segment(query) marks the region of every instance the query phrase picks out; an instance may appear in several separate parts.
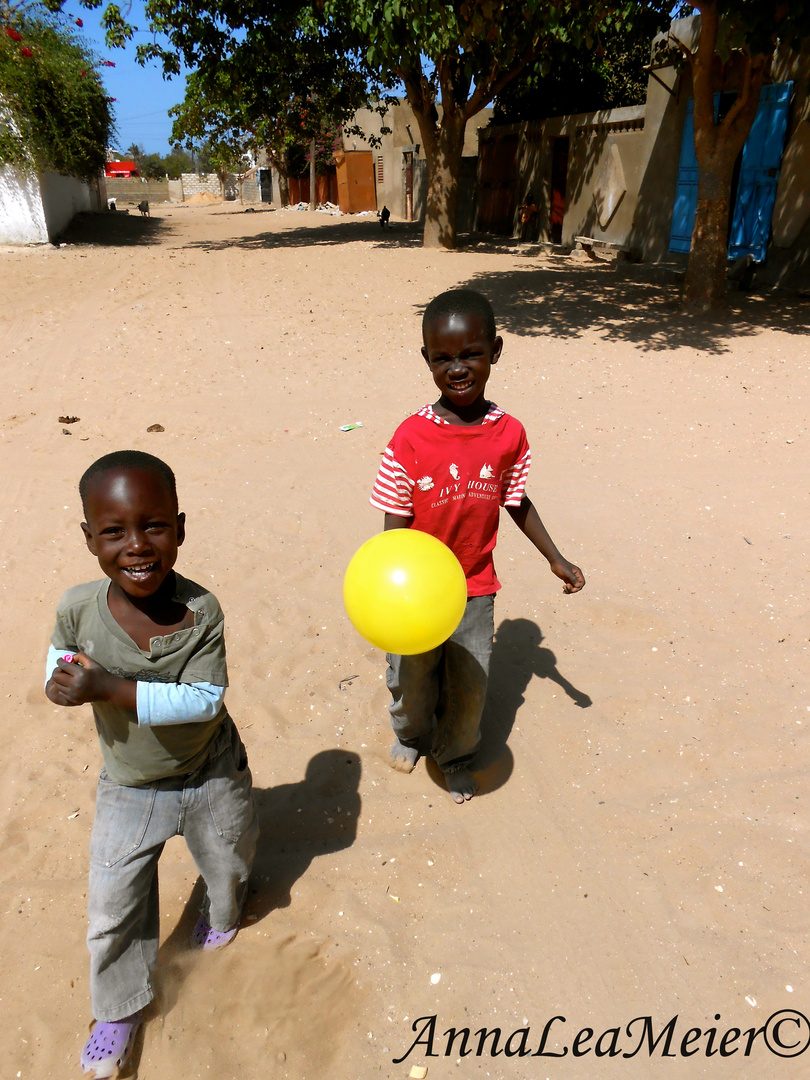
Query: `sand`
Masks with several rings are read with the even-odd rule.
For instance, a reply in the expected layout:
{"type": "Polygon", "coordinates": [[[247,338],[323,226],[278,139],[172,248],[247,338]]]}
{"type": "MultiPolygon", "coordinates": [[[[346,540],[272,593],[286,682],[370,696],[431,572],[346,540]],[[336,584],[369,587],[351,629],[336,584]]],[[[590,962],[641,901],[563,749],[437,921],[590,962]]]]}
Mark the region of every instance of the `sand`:
{"type": "MultiPolygon", "coordinates": [[[[781,1009],[810,1014],[808,967],[808,413],[810,378],[806,300],[750,294],[719,322],[689,320],[677,311],[670,279],[655,268],[581,264],[494,242],[453,253],[422,250],[416,230],[307,212],[241,213],[236,206],[153,207],[151,219],[120,215],[77,224],[66,247],[0,251],[0,312],[4,397],[0,422],[4,681],[0,1045],[5,1077],[70,1077],[91,1020],[84,935],[88,846],[100,753],[88,709],[60,710],[43,697],[43,663],[56,602],[67,586],[99,576],[80,534],[77,477],[100,454],[129,446],[160,454],[175,468],[188,535],[177,569],[214,589],[226,611],[231,685],[227,702],[248,746],[264,831],[244,929],[230,948],[211,957],[187,950],[201,888],[182,839],[169,844],[160,866],[163,935],[154,1007],[135,1054],[139,1077],[306,1079],[405,1077],[415,1064],[437,1078],[804,1077],[807,1059],[770,1053],[763,1036],[720,1039],[731,1028],[759,1031],[781,1009]],[[342,611],[341,576],[351,553],[382,524],[367,500],[382,449],[399,420],[434,396],[419,350],[420,310],[439,290],[466,283],[492,298],[506,344],[490,383],[491,397],[525,423],[535,458],[528,488],[560,550],[586,572],[584,592],[569,597],[506,517],[495,559],[501,578],[479,797],[458,808],[423,760],[410,777],[391,771],[383,656],[356,635],[342,611]],[[643,1038],[646,1015],[655,1038],[675,1016],[669,1051],[643,1038]],[[465,1057],[459,1036],[446,1055],[448,1028],[473,1032],[465,1057]],[[480,1049],[475,1031],[500,1028],[480,1049]]],[[[768,1039],[805,1045],[807,1022],[789,1020],[768,1039]]]]}

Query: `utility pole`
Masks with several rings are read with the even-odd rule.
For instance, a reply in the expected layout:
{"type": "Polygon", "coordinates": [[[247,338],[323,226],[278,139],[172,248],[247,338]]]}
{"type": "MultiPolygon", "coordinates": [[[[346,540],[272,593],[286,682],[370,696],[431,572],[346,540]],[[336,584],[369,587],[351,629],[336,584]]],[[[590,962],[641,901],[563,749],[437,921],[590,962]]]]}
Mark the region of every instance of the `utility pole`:
{"type": "Polygon", "coordinates": [[[314,137],[310,145],[310,210],[313,211],[316,209],[316,165],[315,161],[316,147],[316,142],[314,137]]]}

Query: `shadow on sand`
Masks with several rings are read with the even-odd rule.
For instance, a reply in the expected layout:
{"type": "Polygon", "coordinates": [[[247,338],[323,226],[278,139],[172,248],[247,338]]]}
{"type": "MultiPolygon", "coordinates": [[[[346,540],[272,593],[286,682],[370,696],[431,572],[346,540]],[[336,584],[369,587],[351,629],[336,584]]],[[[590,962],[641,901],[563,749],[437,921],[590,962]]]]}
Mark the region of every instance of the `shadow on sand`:
{"type": "Polygon", "coordinates": [[[290,227],[278,232],[265,232],[216,240],[192,241],[184,245],[185,249],[212,251],[237,249],[247,251],[298,248],[303,247],[331,247],[360,242],[370,243],[380,248],[421,247],[423,226],[419,223],[398,223],[390,229],[382,229],[376,217],[343,220],[329,219],[316,226],[296,222],[297,213],[293,211],[280,211],[272,216],[277,220],[284,220],[290,227]]]}
{"type": "MultiPolygon", "coordinates": [[[[361,764],[358,754],[348,750],[333,749],[320,752],[311,759],[302,780],[265,789],[253,788],[261,829],[243,921],[253,925],[273,911],[290,905],[293,886],[305,874],[313,859],[349,848],[355,842],[361,803],[359,791],[361,764]]],[[[204,896],[203,880],[198,877],[175,928],[160,947],[156,970],[157,996],[149,1012],[166,1016],[175,1004],[193,954],[190,939],[204,896]]]]}
{"type": "Polygon", "coordinates": [[[680,283],[676,269],[638,264],[579,263],[558,257],[550,267],[533,265],[501,271],[485,268],[463,283],[484,293],[493,304],[499,328],[517,336],[577,338],[588,332],[599,332],[606,340],[623,341],[645,350],[658,351],[686,348],[717,355],[731,350],[739,339],[752,336],[767,328],[793,334],[807,334],[810,324],[810,303],[805,299],[782,292],[733,293],[729,311],[697,318],[679,309],[680,283]]]}
{"type": "Polygon", "coordinates": [[[90,246],[115,247],[154,245],[165,241],[172,232],[172,226],[162,218],[143,217],[136,209],[126,213],[122,211],[78,214],[71,222],[63,234],[59,236],[57,242],[77,246],[86,245],[90,246]]]}
{"type": "MultiPolygon", "coordinates": [[[[592,703],[591,698],[568,681],[559,671],[554,653],[540,645],[544,638],[540,629],[531,619],[520,618],[502,621],[495,635],[491,657],[487,695],[481,726],[482,742],[473,768],[479,783],[479,795],[484,795],[504,785],[512,773],[514,762],[508,741],[519,710],[524,703],[525,692],[533,677],[548,679],[557,684],[578,708],[589,708],[592,703]]],[[[438,786],[445,787],[443,775],[433,760],[428,757],[426,764],[428,773],[438,786]]]]}

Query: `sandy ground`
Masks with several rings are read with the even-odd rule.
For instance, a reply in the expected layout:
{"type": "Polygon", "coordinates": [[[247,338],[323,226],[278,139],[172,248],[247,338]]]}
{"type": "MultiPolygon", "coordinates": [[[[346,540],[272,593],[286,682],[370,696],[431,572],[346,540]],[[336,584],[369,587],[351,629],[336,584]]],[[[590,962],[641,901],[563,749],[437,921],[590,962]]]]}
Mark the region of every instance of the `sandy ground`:
{"type": "Polygon", "coordinates": [[[784,1056],[786,1044],[807,1045],[807,1023],[782,1009],[810,1015],[808,956],[808,414],[810,378],[806,301],[750,295],[721,323],[689,321],[675,309],[672,288],[653,269],[577,264],[491,244],[454,253],[424,251],[407,226],[382,235],[376,222],[304,213],[243,213],[221,206],[156,209],[150,221],[125,216],[75,228],[68,247],[0,251],[2,607],[3,694],[0,1058],[4,1077],[71,1077],[90,1021],[84,936],[88,847],[99,753],[88,709],[63,712],[43,697],[43,662],[55,605],[65,588],[99,574],[81,539],[76,481],[88,463],[109,450],[136,446],[165,457],[175,469],[189,535],[177,568],[215,590],[227,614],[232,710],[249,750],[264,829],[246,926],[232,947],[210,958],[187,951],[201,886],[181,839],[170,844],[160,864],[163,930],[156,1003],[135,1057],[139,1077],[306,1079],[406,1077],[414,1064],[438,1078],[806,1077],[809,1056],[784,1056]],[[382,449],[398,421],[435,395],[419,353],[421,308],[436,292],[465,283],[491,296],[506,343],[490,396],[525,422],[535,455],[529,489],[561,551],[585,569],[587,588],[570,598],[506,518],[496,559],[501,579],[479,798],[458,808],[423,761],[409,778],[390,771],[383,656],[358,638],[342,612],[341,577],[352,551],[382,525],[367,499],[382,449]],[[471,1029],[466,1056],[459,1037],[446,1053],[448,1028],[471,1029]],[[669,1051],[656,1037],[675,1016],[669,1051]],[[501,1028],[480,1047],[475,1031],[501,1028]]]}

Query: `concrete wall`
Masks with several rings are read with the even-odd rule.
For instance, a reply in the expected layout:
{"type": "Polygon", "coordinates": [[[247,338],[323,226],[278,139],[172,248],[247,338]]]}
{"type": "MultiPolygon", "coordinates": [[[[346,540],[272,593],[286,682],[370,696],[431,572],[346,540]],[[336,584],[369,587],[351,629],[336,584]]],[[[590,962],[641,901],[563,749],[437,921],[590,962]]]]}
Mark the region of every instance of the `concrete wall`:
{"type": "Polygon", "coordinates": [[[0,171],[0,242],[18,244],[46,243],[60,235],[77,213],[98,208],[98,194],[94,199],[87,183],[76,178],[49,172],[37,175],[24,173],[6,165],[0,171]]]}
{"type": "Polygon", "coordinates": [[[24,174],[19,170],[10,166],[3,166],[0,170],[0,243],[9,244],[28,244],[45,243],[49,240],[37,176],[33,174],[24,174]]]}
{"type": "Polygon", "coordinates": [[[135,206],[142,200],[146,200],[153,204],[165,203],[171,201],[170,182],[165,179],[159,180],[148,180],[144,178],[107,178],[106,183],[108,199],[114,197],[121,206],[125,203],[135,206]]]}
{"type": "Polygon", "coordinates": [[[794,87],[772,221],[772,241],[769,247],[765,264],[757,275],[760,280],[803,289],[810,289],[810,86],[807,81],[810,70],[810,43],[798,55],[777,57],[772,81],[794,81],[794,87]]]}
{"type": "Polygon", "coordinates": [[[565,214],[563,222],[562,243],[573,244],[576,235],[585,235],[619,244],[625,243],[632,224],[645,163],[644,106],[611,110],[552,120],[544,124],[543,187],[543,203],[547,208],[550,203],[551,140],[563,134],[570,138],[565,214]]]}
{"type": "Polygon", "coordinates": [[[90,211],[92,207],[88,185],[74,177],[48,172],[39,176],[41,197],[49,238],[52,239],[61,234],[77,213],[90,211]]]}

